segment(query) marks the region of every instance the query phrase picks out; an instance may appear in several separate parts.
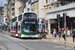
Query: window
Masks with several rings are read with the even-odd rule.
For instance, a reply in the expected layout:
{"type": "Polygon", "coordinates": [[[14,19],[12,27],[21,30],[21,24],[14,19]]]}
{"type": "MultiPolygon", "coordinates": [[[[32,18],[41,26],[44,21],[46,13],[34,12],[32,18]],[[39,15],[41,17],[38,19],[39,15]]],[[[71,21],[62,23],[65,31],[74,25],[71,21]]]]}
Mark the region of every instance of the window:
{"type": "Polygon", "coordinates": [[[12,28],[11,26],[11,30],[12,32],[12,28]]]}
{"type": "Polygon", "coordinates": [[[54,2],[54,0],[51,1],[54,2]]]}
{"type": "Polygon", "coordinates": [[[49,3],[52,3],[56,1],[57,0],[49,0],[49,3]]]}
{"type": "Polygon", "coordinates": [[[2,12],[4,12],[3,10],[2,12]]]}
{"type": "Polygon", "coordinates": [[[13,31],[17,30],[16,29],[15,25],[13,28],[13,31]]]}
{"type": "Polygon", "coordinates": [[[16,8],[12,8],[12,11],[16,10],[14,9],[16,8]]]}
{"type": "Polygon", "coordinates": [[[23,18],[37,18],[37,15],[34,13],[25,13],[23,18]]]}
{"type": "Polygon", "coordinates": [[[20,0],[16,0],[18,1],[20,0]]]}
{"type": "Polygon", "coordinates": [[[17,17],[16,17],[12,19],[12,22],[15,22],[17,19],[17,17]]]}
{"type": "Polygon", "coordinates": [[[20,24],[18,27],[18,31],[20,31],[20,24]]]}
{"type": "Polygon", "coordinates": [[[56,6],[53,7],[56,8],[56,6]]]}
{"type": "Polygon", "coordinates": [[[23,31],[29,33],[36,32],[37,30],[37,25],[23,25],[23,31]]]}
{"type": "Polygon", "coordinates": [[[14,6],[15,4],[16,3],[12,3],[11,6],[14,6]]]}
{"type": "Polygon", "coordinates": [[[51,7],[48,8],[51,9],[51,7]]]}
{"type": "Polygon", "coordinates": [[[12,16],[14,16],[14,13],[12,13],[12,16]]]}
{"type": "Polygon", "coordinates": [[[47,7],[46,10],[48,9],[47,7]]]}
{"type": "Polygon", "coordinates": [[[54,6],[59,7],[59,3],[55,3],[57,4],[54,6]]]}
{"type": "Polygon", "coordinates": [[[18,19],[19,21],[22,20],[22,15],[19,15],[18,19]]]}
{"type": "Polygon", "coordinates": [[[48,3],[48,0],[46,0],[46,3],[48,3]]]}

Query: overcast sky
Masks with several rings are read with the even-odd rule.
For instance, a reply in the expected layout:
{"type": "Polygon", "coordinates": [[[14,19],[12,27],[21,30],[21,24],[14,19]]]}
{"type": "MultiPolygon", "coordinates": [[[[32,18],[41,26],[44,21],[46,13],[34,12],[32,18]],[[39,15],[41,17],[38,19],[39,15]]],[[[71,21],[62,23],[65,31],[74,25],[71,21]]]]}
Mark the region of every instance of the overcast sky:
{"type": "Polygon", "coordinates": [[[7,0],[0,0],[0,7],[3,6],[5,6],[3,5],[7,3],[7,0]]]}

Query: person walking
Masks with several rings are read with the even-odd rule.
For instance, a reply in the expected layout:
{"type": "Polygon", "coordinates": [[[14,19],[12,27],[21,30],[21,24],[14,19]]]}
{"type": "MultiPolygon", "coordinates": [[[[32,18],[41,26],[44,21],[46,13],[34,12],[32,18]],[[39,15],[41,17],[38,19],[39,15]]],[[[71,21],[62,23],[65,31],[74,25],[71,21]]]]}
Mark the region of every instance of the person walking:
{"type": "Polygon", "coordinates": [[[51,33],[53,37],[53,33],[54,29],[52,28],[51,33]]]}
{"type": "Polygon", "coordinates": [[[47,29],[45,29],[45,33],[47,34],[47,29]]]}
{"type": "Polygon", "coordinates": [[[75,28],[73,32],[72,31],[73,42],[75,42],[75,28]]]}
{"type": "Polygon", "coordinates": [[[70,30],[70,28],[67,32],[67,36],[70,37],[70,32],[71,34],[70,30]]]}
{"type": "Polygon", "coordinates": [[[62,36],[66,42],[65,33],[65,29],[63,27],[61,32],[62,36]]]}
{"type": "Polygon", "coordinates": [[[53,32],[54,38],[56,38],[56,30],[55,28],[53,32]]]}
{"type": "Polygon", "coordinates": [[[59,36],[61,39],[61,27],[59,30],[59,36]]]}
{"type": "Polygon", "coordinates": [[[43,28],[42,33],[43,31],[42,38],[46,38],[45,29],[44,30],[43,28]]]}
{"type": "Polygon", "coordinates": [[[39,33],[41,34],[41,29],[39,29],[39,33]]]}
{"type": "Polygon", "coordinates": [[[71,28],[70,33],[71,31],[70,36],[72,37],[73,28],[71,28]]]}
{"type": "Polygon", "coordinates": [[[44,32],[42,33],[45,33],[45,29],[41,30],[44,32]]]}

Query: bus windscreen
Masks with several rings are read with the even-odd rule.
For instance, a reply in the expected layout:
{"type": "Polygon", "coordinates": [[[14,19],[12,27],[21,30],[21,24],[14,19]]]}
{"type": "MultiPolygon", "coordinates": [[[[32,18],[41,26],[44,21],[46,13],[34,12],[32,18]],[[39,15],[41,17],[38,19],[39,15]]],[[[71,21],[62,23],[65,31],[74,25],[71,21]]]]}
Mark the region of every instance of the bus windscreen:
{"type": "Polygon", "coordinates": [[[34,13],[25,13],[23,18],[25,19],[28,18],[37,18],[37,15],[34,13]]]}

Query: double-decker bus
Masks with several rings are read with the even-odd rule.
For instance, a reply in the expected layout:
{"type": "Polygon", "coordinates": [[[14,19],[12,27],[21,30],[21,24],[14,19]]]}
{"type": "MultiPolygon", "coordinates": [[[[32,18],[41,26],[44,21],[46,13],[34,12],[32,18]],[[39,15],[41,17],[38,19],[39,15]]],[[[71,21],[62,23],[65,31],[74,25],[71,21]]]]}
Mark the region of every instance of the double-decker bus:
{"type": "Polygon", "coordinates": [[[30,38],[28,37],[33,38],[38,38],[38,27],[37,14],[32,12],[28,12],[26,13],[20,14],[18,17],[18,37],[23,38],[25,37],[30,38]]]}
{"type": "Polygon", "coordinates": [[[17,27],[18,23],[17,20],[17,16],[13,18],[12,17],[11,28],[11,36],[16,36],[17,38],[18,34],[17,29],[18,29],[17,27]]]}

